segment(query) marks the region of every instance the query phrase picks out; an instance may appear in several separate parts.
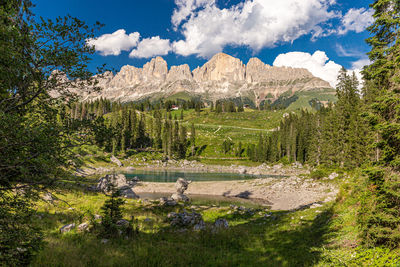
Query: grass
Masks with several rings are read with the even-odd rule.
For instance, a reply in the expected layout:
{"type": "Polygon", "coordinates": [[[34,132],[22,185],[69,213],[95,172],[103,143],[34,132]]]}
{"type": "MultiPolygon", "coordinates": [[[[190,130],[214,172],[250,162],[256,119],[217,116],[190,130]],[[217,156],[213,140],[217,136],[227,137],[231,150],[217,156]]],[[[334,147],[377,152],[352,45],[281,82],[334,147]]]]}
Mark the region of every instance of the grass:
{"type": "Polygon", "coordinates": [[[124,215],[127,220],[132,216],[139,220],[140,234],[132,239],[117,238],[105,244],[91,233],[80,233],[75,230],[65,234],[60,234],[58,229],[65,224],[73,222],[77,224],[89,220],[91,214],[98,214],[101,206],[105,200],[105,195],[75,190],[63,190],[62,198],[72,206],[60,202],[55,206],[41,202],[37,204],[40,217],[36,218],[36,223],[44,227],[47,244],[35,259],[31,266],[205,266],[399,266],[400,258],[400,251],[381,248],[364,248],[358,237],[356,218],[358,206],[356,187],[359,178],[340,181],[342,188],[337,201],[318,208],[293,211],[272,211],[272,217],[263,216],[270,212],[263,207],[252,205],[253,213],[239,213],[229,207],[229,203],[219,203],[199,201],[175,207],[159,207],[153,202],[126,200],[124,215]],[[218,218],[225,218],[229,223],[229,228],[216,233],[209,230],[198,232],[189,230],[182,232],[170,226],[165,217],[170,211],[178,212],[184,209],[201,213],[208,227],[218,218]]]}
{"type": "MultiPolygon", "coordinates": [[[[218,218],[226,218],[229,222],[230,228],[219,233],[213,233],[209,231],[199,232],[177,232],[163,220],[169,211],[179,211],[184,207],[163,209],[131,200],[126,204],[125,216],[133,215],[140,220],[141,233],[134,240],[117,239],[103,245],[99,239],[89,233],[83,234],[75,230],[66,234],[59,234],[58,229],[64,224],[73,222],[78,223],[87,220],[84,214],[96,213],[104,201],[104,197],[98,195],[69,192],[64,197],[73,206],[74,210],[67,210],[66,206],[54,207],[45,204],[40,206],[42,217],[38,222],[46,226],[46,247],[38,256],[32,266],[41,266],[45,265],[56,266],[254,266],[258,265],[269,266],[292,266],[300,264],[311,264],[318,261],[320,253],[315,253],[313,249],[323,243],[325,228],[321,226],[326,223],[330,213],[329,209],[318,213],[307,211],[302,211],[297,213],[277,212],[273,213],[276,219],[263,218],[264,209],[259,208],[254,215],[244,214],[234,214],[229,207],[217,207],[195,208],[202,213],[206,223],[210,224],[218,218]],[[152,222],[149,226],[144,222],[144,218],[150,218],[152,222]]],[[[207,203],[197,203],[203,205],[207,203]]]]}

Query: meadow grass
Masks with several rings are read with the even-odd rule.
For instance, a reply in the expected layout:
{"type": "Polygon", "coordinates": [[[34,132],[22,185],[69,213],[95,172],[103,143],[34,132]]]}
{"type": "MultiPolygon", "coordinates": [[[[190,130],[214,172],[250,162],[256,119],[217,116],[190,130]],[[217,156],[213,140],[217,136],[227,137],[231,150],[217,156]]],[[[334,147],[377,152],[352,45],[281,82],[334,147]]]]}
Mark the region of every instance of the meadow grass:
{"type": "Polygon", "coordinates": [[[288,211],[269,211],[264,207],[252,205],[253,213],[237,213],[226,203],[217,203],[205,201],[196,201],[185,206],[161,207],[154,202],[138,200],[128,200],[124,206],[124,218],[129,219],[133,216],[137,219],[140,231],[138,235],[130,239],[116,238],[104,244],[93,233],[80,233],[75,229],[65,234],[59,234],[59,227],[69,223],[80,223],[88,220],[92,214],[99,214],[106,197],[101,194],[85,192],[81,190],[64,190],[58,196],[64,200],[56,205],[41,202],[37,204],[39,215],[35,222],[45,230],[46,244],[44,248],[35,259],[31,266],[213,266],[397,266],[400,261],[400,251],[381,248],[364,248],[358,236],[356,217],[358,204],[355,191],[357,180],[350,180],[341,183],[342,187],[336,202],[329,203],[320,208],[288,211]],[[179,231],[179,228],[171,227],[166,219],[168,212],[179,212],[183,210],[200,212],[208,227],[218,218],[225,218],[229,223],[229,228],[215,233],[208,228],[204,231],[179,231]],[[267,213],[272,215],[265,217],[267,213]]]}

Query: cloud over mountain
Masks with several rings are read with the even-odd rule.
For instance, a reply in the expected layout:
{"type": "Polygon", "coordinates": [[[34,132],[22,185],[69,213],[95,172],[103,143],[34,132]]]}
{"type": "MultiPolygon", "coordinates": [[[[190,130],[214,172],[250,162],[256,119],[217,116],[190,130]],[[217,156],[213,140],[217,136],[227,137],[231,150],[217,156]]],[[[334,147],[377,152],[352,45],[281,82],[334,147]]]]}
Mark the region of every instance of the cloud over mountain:
{"type": "Polygon", "coordinates": [[[337,12],[330,10],[331,0],[283,0],[279,1],[271,0],[255,0],[242,2],[229,8],[220,9],[214,1],[189,1],[175,0],[178,7],[174,12],[173,21],[175,26],[184,21],[179,28],[185,39],[173,42],[174,50],[177,54],[185,56],[195,54],[201,57],[207,58],[220,51],[227,45],[250,47],[254,52],[266,47],[272,47],[281,42],[292,42],[301,36],[308,34],[318,36],[324,33],[320,25],[328,20],[340,16],[337,12]]]}
{"type": "Polygon", "coordinates": [[[159,55],[166,55],[172,50],[170,42],[168,39],[162,39],[158,36],[155,37],[149,38],[148,38],[141,40],[136,49],[132,50],[130,54],[129,53],[129,57],[134,58],[148,58],[159,55]]]}
{"type": "Polygon", "coordinates": [[[121,51],[128,51],[137,45],[139,40],[140,34],[137,32],[131,33],[128,35],[124,29],[120,29],[110,34],[104,34],[94,39],[89,39],[88,42],[89,45],[95,46],[96,51],[99,51],[101,55],[105,56],[112,55],[116,56],[120,55],[121,51]]]}

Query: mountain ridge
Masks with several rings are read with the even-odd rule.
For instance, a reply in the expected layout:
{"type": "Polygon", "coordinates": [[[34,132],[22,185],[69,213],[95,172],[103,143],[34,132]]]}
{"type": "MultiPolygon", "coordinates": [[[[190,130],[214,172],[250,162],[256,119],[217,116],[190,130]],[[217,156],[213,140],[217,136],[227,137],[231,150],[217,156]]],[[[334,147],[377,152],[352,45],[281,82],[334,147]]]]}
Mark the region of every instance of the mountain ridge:
{"type": "Polygon", "coordinates": [[[193,70],[186,64],[168,67],[167,62],[161,57],[154,57],[141,68],[128,65],[123,66],[119,72],[115,74],[107,72],[99,80],[100,91],[96,92],[80,91],[79,93],[84,101],[96,99],[101,97],[115,101],[126,102],[139,100],[148,97],[166,97],[181,92],[186,92],[190,94],[203,96],[205,99],[213,101],[224,98],[247,97],[254,101],[257,105],[267,98],[277,99],[282,93],[315,90],[332,89],[328,82],[314,76],[307,70],[303,68],[276,67],[265,64],[258,58],[251,58],[246,65],[239,59],[223,53],[218,53],[202,66],[193,70]]]}

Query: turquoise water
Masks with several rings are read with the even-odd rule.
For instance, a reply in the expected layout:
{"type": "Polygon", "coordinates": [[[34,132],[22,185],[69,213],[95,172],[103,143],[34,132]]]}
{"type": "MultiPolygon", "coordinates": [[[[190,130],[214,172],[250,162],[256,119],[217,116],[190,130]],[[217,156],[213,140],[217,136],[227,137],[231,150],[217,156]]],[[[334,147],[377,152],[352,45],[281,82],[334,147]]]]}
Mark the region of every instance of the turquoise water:
{"type": "Polygon", "coordinates": [[[144,170],[134,170],[134,171],[123,173],[129,179],[136,177],[141,181],[148,182],[176,182],[177,178],[182,178],[193,181],[224,181],[241,180],[245,180],[254,179],[262,177],[264,178],[268,177],[273,178],[282,178],[285,176],[274,175],[262,176],[242,174],[222,173],[216,173],[194,172],[174,171],[168,170],[170,171],[156,170],[152,171],[144,170]]]}

